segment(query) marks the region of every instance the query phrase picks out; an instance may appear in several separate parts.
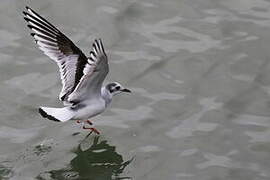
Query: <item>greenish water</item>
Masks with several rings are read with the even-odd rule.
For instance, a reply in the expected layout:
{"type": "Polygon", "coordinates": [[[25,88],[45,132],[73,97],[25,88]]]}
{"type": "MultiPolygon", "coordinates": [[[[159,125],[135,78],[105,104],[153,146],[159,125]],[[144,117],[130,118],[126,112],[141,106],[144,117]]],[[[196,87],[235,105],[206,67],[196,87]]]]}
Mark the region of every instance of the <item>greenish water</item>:
{"type": "Polygon", "coordinates": [[[145,180],[268,180],[270,176],[270,63],[270,2],[266,0],[203,0],[173,0],[163,1],[115,0],[111,1],[97,0],[90,1],[84,0],[73,1],[69,0],[52,1],[1,0],[0,5],[0,145],[0,179],[23,180],[59,180],[63,179],[92,180],[117,180],[122,179],[145,180]],[[119,81],[134,92],[130,95],[120,95],[114,99],[111,107],[103,114],[92,119],[96,127],[102,134],[98,137],[93,135],[87,136],[88,132],[81,129],[75,122],[59,123],[46,120],[38,114],[37,109],[40,105],[47,106],[62,107],[57,98],[61,87],[57,66],[38,50],[30,36],[22,15],[25,5],[30,6],[45,17],[69,37],[87,54],[90,50],[94,38],[102,38],[109,57],[110,73],[106,81],[119,81]]]}

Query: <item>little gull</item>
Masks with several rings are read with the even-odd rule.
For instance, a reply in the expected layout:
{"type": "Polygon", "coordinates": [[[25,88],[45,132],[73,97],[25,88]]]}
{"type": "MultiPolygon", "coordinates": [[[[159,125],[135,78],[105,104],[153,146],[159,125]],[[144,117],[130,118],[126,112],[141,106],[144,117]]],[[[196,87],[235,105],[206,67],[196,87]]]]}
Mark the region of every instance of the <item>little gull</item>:
{"type": "Polygon", "coordinates": [[[90,126],[93,123],[88,119],[103,112],[111,102],[114,95],[124,92],[130,93],[131,91],[125,88],[118,82],[113,82],[102,86],[103,82],[109,71],[108,60],[101,39],[96,39],[92,46],[92,50],[89,57],[86,57],[84,53],[67,37],[53,25],[30,8],[26,6],[26,11],[23,12],[24,18],[28,24],[27,26],[34,32],[30,34],[34,37],[36,43],[41,51],[50,58],[56,62],[59,68],[62,85],[62,89],[60,93],[59,98],[63,103],[65,107],[61,108],[44,107],[40,107],[39,111],[42,116],[51,120],[63,122],[70,120],[77,120],[78,123],[82,122],[84,129],[89,129],[93,132],[100,134],[94,127],[86,127],[83,122],[87,122],[90,126]]]}

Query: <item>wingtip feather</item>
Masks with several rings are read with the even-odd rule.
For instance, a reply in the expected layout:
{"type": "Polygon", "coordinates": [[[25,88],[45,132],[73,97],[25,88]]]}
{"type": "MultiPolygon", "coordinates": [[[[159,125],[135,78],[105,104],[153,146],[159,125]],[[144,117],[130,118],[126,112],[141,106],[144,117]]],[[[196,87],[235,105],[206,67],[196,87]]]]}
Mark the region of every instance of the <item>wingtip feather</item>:
{"type": "Polygon", "coordinates": [[[26,16],[28,13],[24,11],[22,13],[26,16]]]}
{"type": "Polygon", "coordinates": [[[24,17],[24,20],[28,22],[30,21],[30,19],[26,17],[24,17]]]}
{"type": "Polygon", "coordinates": [[[29,24],[27,24],[27,27],[31,29],[33,28],[33,26],[29,24]]]}
{"type": "Polygon", "coordinates": [[[28,6],[25,7],[28,12],[34,11],[28,6]]]}

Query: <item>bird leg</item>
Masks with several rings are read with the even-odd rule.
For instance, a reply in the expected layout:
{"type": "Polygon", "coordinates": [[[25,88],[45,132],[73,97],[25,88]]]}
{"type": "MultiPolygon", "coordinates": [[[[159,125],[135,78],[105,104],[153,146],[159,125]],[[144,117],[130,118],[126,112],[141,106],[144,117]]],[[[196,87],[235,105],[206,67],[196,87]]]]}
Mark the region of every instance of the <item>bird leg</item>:
{"type": "Polygon", "coordinates": [[[90,120],[84,120],[82,121],[80,120],[75,121],[78,123],[84,123],[82,124],[86,123],[90,125],[94,125],[93,124],[90,120]]]}
{"type": "Polygon", "coordinates": [[[77,120],[76,122],[79,124],[81,124],[81,126],[83,129],[87,129],[91,130],[90,134],[89,135],[93,132],[97,134],[101,134],[100,133],[96,128],[90,127],[86,127],[85,124],[87,123],[89,125],[93,125],[93,123],[89,120],[77,120]]]}
{"type": "Polygon", "coordinates": [[[91,134],[93,132],[99,135],[100,133],[96,128],[88,127],[83,126],[83,129],[87,129],[91,130],[91,134]]]}
{"type": "Polygon", "coordinates": [[[90,120],[85,120],[85,123],[86,121],[89,125],[93,125],[93,124],[90,120]]]}

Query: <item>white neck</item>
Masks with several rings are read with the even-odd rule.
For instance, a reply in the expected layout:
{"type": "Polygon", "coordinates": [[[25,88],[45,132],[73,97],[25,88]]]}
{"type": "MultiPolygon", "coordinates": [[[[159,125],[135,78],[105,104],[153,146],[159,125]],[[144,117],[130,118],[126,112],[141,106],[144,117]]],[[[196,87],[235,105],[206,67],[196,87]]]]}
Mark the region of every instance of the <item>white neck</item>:
{"type": "Polygon", "coordinates": [[[106,106],[108,106],[112,100],[112,96],[114,96],[108,91],[110,90],[108,90],[103,86],[101,89],[101,95],[104,100],[105,100],[106,106]]]}

